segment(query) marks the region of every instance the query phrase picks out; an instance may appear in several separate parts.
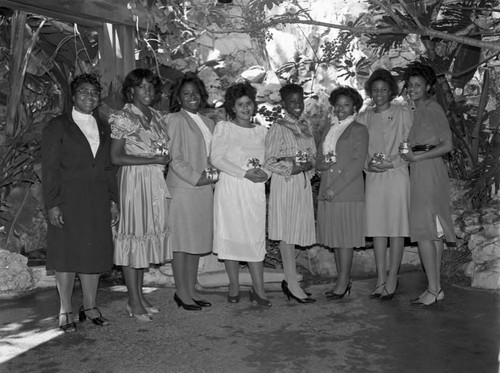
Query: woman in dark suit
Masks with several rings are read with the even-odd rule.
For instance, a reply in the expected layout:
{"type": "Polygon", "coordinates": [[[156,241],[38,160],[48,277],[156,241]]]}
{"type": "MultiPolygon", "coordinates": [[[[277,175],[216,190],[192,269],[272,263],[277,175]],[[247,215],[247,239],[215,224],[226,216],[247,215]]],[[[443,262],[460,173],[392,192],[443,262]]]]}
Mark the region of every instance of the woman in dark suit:
{"type": "Polygon", "coordinates": [[[318,216],[317,220],[318,242],[330,248],[335,248],[335,259],[338,276],[336,285],[333,290],[327,293],[328,300],[340,299],[350,294],[351,287],[350,274],[352,263],[354,247],[361,247],[365,245],[365,220],[363,167],[367,155],[369,134],[366,127],[356,121],[356,116],[363,103],[362,98],[356,90],[350,87],[339,87],[330,94],[329,102],[334,108],[334,116],[332,126],[325,130],[318,148],[316,167],[318,171],[322,171],[320,187],[318,194],[318,216]]]}
{"type": "Polygon", "coordinates": [[[95,304],[100,273],[110,270],[112,266],[113,248],[111,225],[117,223],[119,214],[117,202],[117,185],[114,169],[110,162],[110,135],[108,127],[101,123],[94,111],[98,105],[101,87],[97,79],[91,75],[83,74],[75,78],[70,85],[74,103],[72,109],[49,122],[43,131],[42,146],[43,195],[48,214],[49,225],[47,240],[47,270],[55,270],[56,283],[60,298],[59,327],[65,332],[72,332],[76,331],[72,309],[72,297],[75,275],[79,274],[83,295],[83,304],[80,309],[79,317],[82,322],[88,317],[94,324],[102,326],[109,323],[103,316],[95,304]]]}
{"type": "Polygon", "coordinates": [[[172,113],[167,115],[167,129],[171,144],[171,154],[172,158],[167,176],[167,185],[172,196],[172,200],[169,212],[169,223],[171,227],[171,242],[173,253],[173,260],[172,265],[176,289],[174,299],[178,306],[186,310],[199,310],[212,305],[208,302],[197,298],[195,290],[199,259],[201,255],[206,255],[212,251],[213,224],[213,184],[217,181],[205,170],[210,166],[209,161],[212,134],[215,126],[213,121],[199,113],[199,109],[205,106],[208,95],[204,83],[195,74],[189,73],[182,77],[174,84],[170,101],[172,113]]]}

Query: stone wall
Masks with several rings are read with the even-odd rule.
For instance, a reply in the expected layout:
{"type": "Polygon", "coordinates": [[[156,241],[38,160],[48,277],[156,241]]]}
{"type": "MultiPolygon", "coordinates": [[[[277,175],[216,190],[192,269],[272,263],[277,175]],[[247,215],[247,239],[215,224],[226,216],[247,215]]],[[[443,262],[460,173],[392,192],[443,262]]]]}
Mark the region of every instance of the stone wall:
{"type": "Polygon", "coordinates": [[[468,244],[468,248],[471,253],[471,260],[463,266],[465,274],[471,277],[471,287],[487,289],[500,289],[500,201],[492,201],[491,205],[478,211],[465,211],[462,218],[464,230],[470,234],[468,244]]]}

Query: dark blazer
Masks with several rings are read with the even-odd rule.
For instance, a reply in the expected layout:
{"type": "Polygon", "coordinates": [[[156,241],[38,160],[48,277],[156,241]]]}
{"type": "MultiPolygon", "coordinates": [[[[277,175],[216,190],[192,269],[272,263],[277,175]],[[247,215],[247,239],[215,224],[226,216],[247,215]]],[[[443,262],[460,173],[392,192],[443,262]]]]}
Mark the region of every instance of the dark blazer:
{"type": "Polygon", "coordinates": [[[63,214],[64,225],[61,230],[49,224],[47,240],[48,255],[47,268],[59,271],[93,273],[109,270],[112,265],[112,244],[110,204],[111,200],[118,201],[118,193],[116,171],[110,161],[110,135],[109,126],[102,124],[96,117],[100,138],[100,143],[95,159],[85,136],[74,121],[70,112],[53,119],[44,128],[42,138],[42,182],[44,201],[47,210],[59,205],[63,214]]]}
{"type": "Polygon", "coordinates": [[[318,148],[316,166],[317,170],[321,171],[321,179],[320,188],[318,194],[318,200],[323,200],[323,193],[328,188],[332,189],[335,195],[331,202],[364,202],[364,190],[363,169],[365,160],[367,155],[369,134],[367,128],[358,122],[354,121],[347,127],[338,140],[336,145],[337,163],[330,166],[325,163],[323,151],[323,142],[331,126],[328,126],[323,133],[318,148]]]}

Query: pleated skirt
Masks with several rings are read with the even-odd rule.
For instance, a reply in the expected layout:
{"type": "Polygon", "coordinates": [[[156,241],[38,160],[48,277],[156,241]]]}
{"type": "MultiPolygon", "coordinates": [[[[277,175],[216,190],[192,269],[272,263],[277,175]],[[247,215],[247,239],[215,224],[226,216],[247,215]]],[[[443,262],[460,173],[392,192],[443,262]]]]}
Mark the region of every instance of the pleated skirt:
{"type": "Polygon", "coordinates": [[[290,176],[287,180],[282,176],[277,174],[273,174],[271,182],[269,201],[269,214],[268,239],[283,241],[289,244],[293,244],[301,246],[309,246],[316,243],[316,236],[314,218],[313,199],[310,181],[302,172],[301,174],[290,176]]]}
{"type": "Polygon", "coordinates": [[[318,242],[330,248],[356,248],[365,246],[365,209],[364,202],[329,202],[320,200],[318,203],[318,211],[317,230],[318,242]]]}

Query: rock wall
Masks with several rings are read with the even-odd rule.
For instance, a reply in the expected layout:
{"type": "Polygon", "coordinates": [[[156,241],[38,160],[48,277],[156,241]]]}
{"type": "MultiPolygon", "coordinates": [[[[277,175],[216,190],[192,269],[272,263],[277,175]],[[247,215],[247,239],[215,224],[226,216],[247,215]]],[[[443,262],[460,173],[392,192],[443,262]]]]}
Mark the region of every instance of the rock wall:
{"type": "Polygon", "coordinates": [[[27,265],[28,260],[25,256],[2,249],[0,249],[0,294],[3,296],[15,293],[23,292],[31,289],[34,287],[35,283],[32,270],[27,265]]]}

